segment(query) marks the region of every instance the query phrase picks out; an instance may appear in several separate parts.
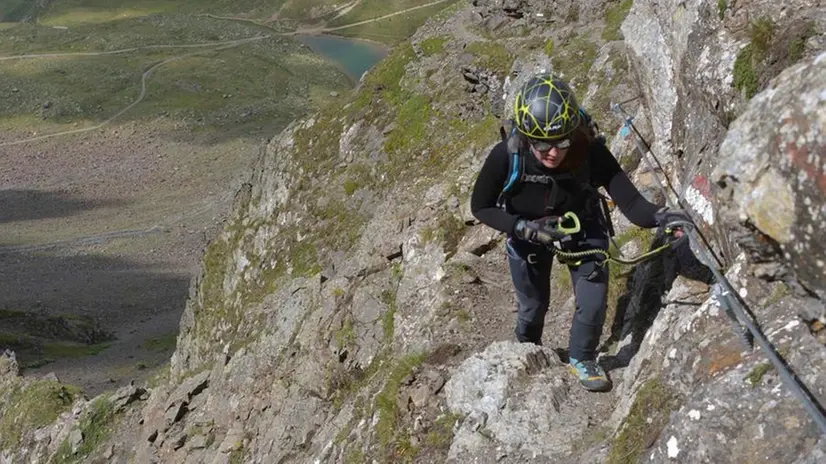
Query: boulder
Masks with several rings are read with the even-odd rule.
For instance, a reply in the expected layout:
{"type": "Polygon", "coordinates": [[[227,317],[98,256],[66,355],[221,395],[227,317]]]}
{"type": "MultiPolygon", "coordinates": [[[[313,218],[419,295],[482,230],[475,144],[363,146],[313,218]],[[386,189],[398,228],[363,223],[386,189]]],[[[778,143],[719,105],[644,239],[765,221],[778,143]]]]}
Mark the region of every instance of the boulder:
{"type": "Polygon", "coordinates": [[[826,79],[826,52],[812,60],[790,68],[775,79],[767,89],[753,98],[744,114],[734,122],[720,149],[720,160],[712,178],[721,187],[719,215],[726,223],[732,225],[738,244],[748,251],[753,262],[771,264],[772,257],[778,256],[803,285],[821,298],[826,300],[826,243],[820,240],[820,232],[826,229],[826,96],[823,84],[826,79]]]}

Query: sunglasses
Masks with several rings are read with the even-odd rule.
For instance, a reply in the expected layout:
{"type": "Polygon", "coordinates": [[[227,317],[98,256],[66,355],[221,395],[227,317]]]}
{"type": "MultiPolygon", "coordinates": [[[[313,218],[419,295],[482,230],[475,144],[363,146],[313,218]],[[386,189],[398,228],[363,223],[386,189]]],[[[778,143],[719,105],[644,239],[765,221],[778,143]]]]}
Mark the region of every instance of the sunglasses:
{"type": "Polygon", "coordinates": [[[572,143],[571,139],[549,140],[528,139],[529,143],[536,151],[541,152],[547,152],[554,148],[561,149],[565,149],[570,148],[572,143]]]}

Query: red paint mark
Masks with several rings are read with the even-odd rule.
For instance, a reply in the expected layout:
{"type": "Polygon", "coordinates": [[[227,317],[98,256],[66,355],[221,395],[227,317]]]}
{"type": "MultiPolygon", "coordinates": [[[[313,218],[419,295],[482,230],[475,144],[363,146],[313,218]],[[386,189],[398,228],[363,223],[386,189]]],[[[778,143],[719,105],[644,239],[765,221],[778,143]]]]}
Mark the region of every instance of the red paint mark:
{"type": "Polygon", "coordinates": [[[693,179],[692,185],[707,199],[711,200],[711,188],[709,180],[704,176],[698,175],[693,179]]]}
{"type": "MultiPolygon", "coordinates": [[[[777,139],[778,144],[789,158],[794,166],[806,172],[810,180],[811,178],[823,195],[826,196],[826,176],[822,171],[822,166],[808,161],[809,153],[809,147],[805,146],[800,147],[793,141],[784,144],[778,134],[777,139]]],[[[816,160],[821,157],[815,156],[816,160]]]]}

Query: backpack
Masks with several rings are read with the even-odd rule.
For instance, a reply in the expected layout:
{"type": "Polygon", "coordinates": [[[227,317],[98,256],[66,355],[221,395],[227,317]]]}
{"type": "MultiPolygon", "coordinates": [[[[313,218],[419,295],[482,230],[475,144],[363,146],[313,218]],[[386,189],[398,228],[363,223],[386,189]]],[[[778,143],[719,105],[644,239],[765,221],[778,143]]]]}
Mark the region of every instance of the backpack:
{"type": "MultiPolygon", "coordinates": [[[[606,229],[611,238],[615,235],[607,200],[592,183],[590,168],[590,163],[585,161],[576,172],[563,173],[548,175],[531,175],[525,173],[525,151],[521,149],[515,121],[507,120],[511,127],[509,133],[504,126],[500,126],[500,136],[507,146],[509,161],[508,175],[496,205],[503,209],[507,209],[507,201],[518,190],[518,186],[524,182],[533,183],[538,183],[551,186],[550,198],[555,199],[559,191],[559,181],[575,180],[586,194],[598,198],[598,206],[597,218],[606,229]]],[[[598,125],[584,109],[579,109],[593,135],[596,142],[606,144],[606,139],[599,131],[598,125]]]]}

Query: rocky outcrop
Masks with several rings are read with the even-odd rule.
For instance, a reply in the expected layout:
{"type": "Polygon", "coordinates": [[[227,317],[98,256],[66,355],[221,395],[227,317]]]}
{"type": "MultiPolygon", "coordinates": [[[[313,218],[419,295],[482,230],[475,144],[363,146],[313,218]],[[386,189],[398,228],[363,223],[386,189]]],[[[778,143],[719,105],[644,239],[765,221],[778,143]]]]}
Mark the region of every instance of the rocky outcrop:
{"type": "Polygon", "coordinates": [[[788,70],[770,84],[770,88],[754,97],[745,113],[734,122],[720,150],[722,159],[713,174],[714,181],[722,187],[720,216],[734,228],[739,243],[750,252],[751,260],[761,264],[756,272],[769,277],[782,277],[784,271],[776,269],[781,262],[788,269],[793,269],[796,279],[822,300],[826,298],[826,262],[823,258],[826,247],[820,240],[817,232],[826,227],[826,143],[826,99],[823,93],[823,81],[826,76],[826,54],[821,54],[813,60],[788,70]]]}
{"type": "MultiPolygon", "coordinates": [[[[493,143],[519,81],[540,68],[564,73],[608,134],[614,152],[645,194],[662,205],[665,200],[656,179],[668,173],[703,228],[733,239],[719,246],[732,266],[727,275],[769,339],[822,403],[825,367],[822,268],[823,250],[814,239],[824,212],[823,171],[823,58],[811,56],[817,41],[805,40],[801,64],[772,80],[756,80],[767,88],[748,103],[744,90],[733,87],[736,64],[748,30],[742,19],[771,14],[779,22],[821,17],[804,3],[726,6],[712,1],[637,2],[477,1],[431,21],[366,76],[349,104],[295,123],[270,141],[236,198],[231,217],[205,252],[201,275],[193,282],[169,376],[145,391],[134,386],[94,401],[60,399],[59,417],[26,425],[19,447],[0,435],[6,461],[64,456],[71,460],[133,459],[137,462],[685,462],[816,462],[822,456],[823,438],[759,350],[745,350],[713,293],[709,276],[685,248],[612,275],[611,327],[606,327],[601,360],[615,384],[612,392],[598,395],[583,391],[562,362],[573,303],[565,269],[554,269],[552,310],[547,317],[544,347],[513,343],[513,303],[501,235],[474,221],[466,206],[473,180],[493,143]],[[638,95],[644,98],[625,104],[665,165],[664,173],[637,162],[632,138],[611,119],[608,104],[638,95]],[[95,440],[89,427],[101,423],[118,431],[113,437],[95,440]],[[621,19],[631,7],[622,29],[626,42],[617,39],[621,19]]],[[[615,212],[618,246],[628,255],[644,251],[661,238],[637,231],[615,212]]],[[[13,357],[0,358],[5,385],[18,382],[13,357]]],[[[0,386],[0,405],[18,394],[0,386]]],[[[751,62],[769,69],[771,60],[751,62]]]]}
{"type": "Polygon", "coordinates": [[[659,158],[683,200],[684,205],[695,213],[694,217],[708,232],[713,234],[725,259],[732,259],[737,253],[730,249],[724,220],[717,217],[717,203],[710,175],[718,160],[717,151],[729,124],[743,110],[747,96],[754,94],[784,67],[805,56],[813,56],[821,47],[815,38],[826,26],[823,10],[806,1],[777,2],[719,2],[710,0],[676,1],[663,2],[635,2],[622,28],[647,111],[651,117],[654,133],[652,151],[659,158]]]}
{"type": "Polygon", "coordinates": [[[134,442],[133,427],[140,419],[140,409],[149,395],[145,388],[131,384],[89,400],[82,396],[77,388],[64,385],[52,374],[39,379],[24,379],[18,375],[17,364],[13,353],[0,353],[0,408],[4,412],[0,421],[0,462],[5,464],[29,460],[39,462],[76,462],[82,458],[105,463],[117,453],[125,456],[134,442]]]}

